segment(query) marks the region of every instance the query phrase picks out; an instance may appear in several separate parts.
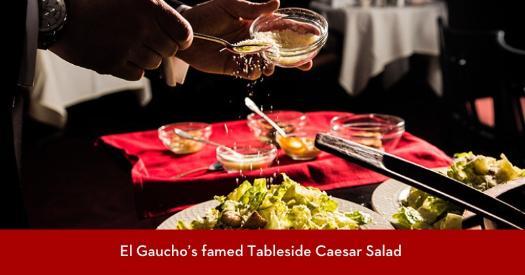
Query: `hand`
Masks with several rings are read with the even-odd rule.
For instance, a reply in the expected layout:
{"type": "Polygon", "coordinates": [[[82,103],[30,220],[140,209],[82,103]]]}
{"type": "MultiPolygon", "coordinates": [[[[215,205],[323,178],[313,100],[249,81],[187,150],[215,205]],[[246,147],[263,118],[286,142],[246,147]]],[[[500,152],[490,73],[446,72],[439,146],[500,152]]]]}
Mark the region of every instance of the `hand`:
{"type": "Polygon", "coordinates": [[[71,63],[94,70],[103,74],[111,74],[118,77],[130,80],[138,80],[143,76],[144,70],[155,69],[161,64],[162,58],[173,56],[179,50],[187,49],[192,44],[193,34],[191,26],[181,15],[162,0],[69,0],[67,4],[68,18],[60,40],[53,44],[50,50],[71,63]]]}
{"type": "MultiPolygon", "coordinates": [[[[279,6],[279,0],[270,0],[265,3],[256,3],[243,0],[212,0],[198,5],[182,13],[185,18],[190,22],[195,32],[198,32],[219,37],[233,43],[250,38],[249,28],[253,20],[257,18],[261,14],[274,12],[279,6]]],[[[274,66],[269,64],[265,66],[247,66],[248,70],[243,70],[244,64],[239,64],[239,60],[235,60],[235,55],[226,51],[221,51],[222,47],[221,45],[207,41],[195,40],[191,47],[184,51],[179,52],[178,56],[195,68],[203,72],[228,75],[234,75],[249,79],[258,79],[262,74],[271,75],[274,70],[274,66]]],[[[263,63],[262,58],[254,55],[250,63],[263,63]]],[[[299,69],[308,70],[312,67],[312,63],[310,62],[300,67],[299,69]]]]}

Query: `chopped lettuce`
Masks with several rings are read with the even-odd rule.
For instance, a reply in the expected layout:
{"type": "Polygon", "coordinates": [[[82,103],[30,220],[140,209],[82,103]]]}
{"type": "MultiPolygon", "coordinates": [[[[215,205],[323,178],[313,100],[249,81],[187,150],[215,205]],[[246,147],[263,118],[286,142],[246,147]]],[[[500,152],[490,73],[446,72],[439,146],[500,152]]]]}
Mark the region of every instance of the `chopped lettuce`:
{"type": "Polygon", "coordinates": [[[230,200],[235,201],[239,201],[240,199],[244,194],[247,190],[251,189],[252,186],[250,182],[249,181],[245,181],[242,183],[233,191],[229,194],[228,193],[227,199],[230,200]]]}
{"type": "Polygon", "coordinates": [[[401,207],[398,212],[393,215],[391,221],[397,228],[404,229],[425,229],[430,227],[425,221],[424,219],[417,210],[411,207],[401,207]]]}
{"type": "Polygon", "coordinates": [[[188,224],[182,221],[178,221],[177,225],[177,229],[203,229],[212,228],[216,226],[218,220],[219,212],[217,209],[209,209],[206,215],[203,217],[188,224]]]}
{"type": "Polygon", "coordinates": [[[448,176],[462,182],[479,190],[484,191],[499,184],[501,184],[525,176],[525,170],[513,166],[503,153],[498,160],[494,158],[480,155],[476,155],[471,152],[467,153],[462,153],[454,155],[454,161],[447,173],[448,176]]]}
{"type": "Polygon", "coordinates": [[[449,210],[453,206],[449,202],[433,196],[428,196],[423,203],[417,210],[426,223],[430,223],[431,224],[435,222],[442,214],[449,210]]]}
{"type": "Polygon", "coordinates": [[[404,203],[405,206],[409,206],[415,209],[419,208],[423,203],[425,200],[429,195],[426,193],[415,188],[410,188],[409,194],[404,203]]]}
{"type": "Polygon", "coordinates": [[[501,160],[499,160],[497,164],[498,168],[495,175],[496,181],[499,183],[501,183],[513,180],[517,178],[525,176],[525,170],[523,170],[512,165],[505,155],[501,155],[501,160]]]}
{"type": "Polygon", "coordinates": [[[355,211],[353,212],[345,213],[344,215],[348,218],[349,218],[357,222],[359,226],[360,225],[364,225],[371,222],[371,218],[370,216],[359,211],[355,211]]]}
{"type": "Polygon", "coordinates": [[[270,229],[357,229],[361,226],[370,222],[370,217],[358,211],[345,213],[339,211],[337,202],[330,198],[326,193],[315,188],[303,186],[283,174],[283,182],[278,185],[268,185],[266,179],[255,179],[252,186],[247,180],[226,196],[214,197],[220,204],[215,208],[210,210],[206,216],[189,223],[179,222],[178,229],[225,229],[229,228],[270,229]]]}
{"type": "Polygon", "coordinates": [[[451,213],[447,213],[447,215],[437,222],[433,224],[433,228],[436,229],[447,229],[451,230],[453,229],[457,230],[462,229],[462,216],[457,214],[451,213]]]}
{"type": "MultiPolygon", "coordinates": [[[[402,203],[403,206],[392,217],[391,221],[396,227],[404,229],[423,229],[427,228],[444,229],[459,229],[462,225],[461,209],[453,204],[428,194],[415,188],[411,188],[407,197],[402,203]]],[[[454,161],[447,171],[448,176],[481,191],[484,191],[499,184],[503,184],[507,182],[521,177],[525,177],[525,170],[516,167],[512,165],[505,155],[501,154],[501,159],[497,159],[480,155],[476,155],[471,152],[454,154],[454,161]]]]}

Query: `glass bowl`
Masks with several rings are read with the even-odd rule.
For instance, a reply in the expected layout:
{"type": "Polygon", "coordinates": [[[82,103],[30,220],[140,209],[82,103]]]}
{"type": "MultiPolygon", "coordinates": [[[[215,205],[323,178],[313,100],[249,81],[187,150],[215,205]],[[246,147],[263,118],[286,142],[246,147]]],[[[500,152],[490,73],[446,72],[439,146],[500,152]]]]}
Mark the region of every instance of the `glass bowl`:
{"type": "Polygon", "coordinates": [[[295,160],[311,160],[316,158],[320,154],[320,150],[315,147],[315,140],[317,133],[322,132],[317,129],[311,128],[307,128],[295,132],[284,137],[278,134],[276,140],[279,145],[287,155],[291,158],[295,160]]]}
{"type": "Polygon", "coordinates": [[[183,154],[189,154],[197,152],[201,150],[206,145],[203,143],[183,138],[175,134],[175,129],[179,129],[185,131],[194,136],[202,138],[208,140],[212,132],[211,125],[205,123],[193,122],[182,122],[180,123],[175,123],[162,126],[158,130],[158,136],[166,148],[176,154],[182,155],[183,154]]]}
{"type": "Polygon", "coordinates": [[[326,42],[328,35],[328,23],[324,17],[310,10],[301,8],[283,8],[275,11],[274,13],[261,15],[254,20],[250,28],[250,34],[252,38],[264,41],[268,41],[275,46],[263,52],[263,57],[269,62],[277,66],[287,68],[300,66],[310,61],[315,57],[326,42]]]}
{"type": "Polygon", "coordinates": [[[335,117],[331,120],[331,133],[337,136],[371,147],[389,152],[396,148],[405,130],[405,121],[398,117],[390,115],[378,114],[359,114],[353,115],[349,114],[335,117]]]}
{"type": "MultiPolygon", "coordinates": [[[[292,133],[303,128],[306,123],[306,115],[303,113],[295,111],[271,111],[265,113],[268,117],[274,121],[288,134],[292,133]]],[[[248,125],[254,135],[261,141],[270,143],[277,144],[275,139],[276,131],[268,122],[258,115],[253,113],[247,116],[247,121],[248,125]]]]}
{"type": "Polygon", "coordinates": [[[223,146],[217,147],[216,152],[217,159],[223,166],[227,172],[237,172],[257,170],[269,167],[273,162],[277,155],[277,149],[274,145],[255,140],[253,141],[234,142],[230,147],[231,149],[240,154],[240,156],[228,150],[223,146]]]}

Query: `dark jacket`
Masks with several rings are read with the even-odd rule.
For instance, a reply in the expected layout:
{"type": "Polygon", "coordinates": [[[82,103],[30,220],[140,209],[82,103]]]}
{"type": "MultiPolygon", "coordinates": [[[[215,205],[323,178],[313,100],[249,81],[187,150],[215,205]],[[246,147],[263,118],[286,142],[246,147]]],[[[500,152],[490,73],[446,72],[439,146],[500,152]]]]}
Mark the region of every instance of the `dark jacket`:
{"type": "Polygon", "coordinates": [[[5,53],[9,53],[2,62],[4,67],[0,95],[0,162],[2,167],[0,175],[0,228],[21,228],[27,226],[26,218],[20,183],[20,162],[21,119],[22,115],[21,108],[22,88],[18,86],[18,82],[22,57],[25,41],[25,31],[26,1],[11,1],[13,16],[9,16],[10,24],[5,26],[10,26],[14,32],[10,39],[3,44],[5,53]]]}

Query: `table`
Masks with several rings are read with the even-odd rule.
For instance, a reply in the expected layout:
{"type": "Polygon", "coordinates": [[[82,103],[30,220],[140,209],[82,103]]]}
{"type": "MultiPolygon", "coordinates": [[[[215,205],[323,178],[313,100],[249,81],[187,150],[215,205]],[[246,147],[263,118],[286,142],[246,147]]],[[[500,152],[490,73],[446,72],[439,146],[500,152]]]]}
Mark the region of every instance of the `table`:
{"type": "Polygon", "coordinates": [[[29,113],[31,117],[38,121],[60,128],[64,127],[67,121],[67,112],[66,108],[79,103],[90,100],[112,93],[128,90],[132,90],[136,92],[137,98],[141,105],[146,105],[152,98],[150,83],[148,79],[144,78],[138,81],[127,81],[107,75],[101,75],[93,71],[79,67],[65,61],[51,52],[39,50],[37,54],[36,67],[35,83],[32,89],[29,104],[29,113]]]}
{"type": "Polygon", "coordinates": [[[351,95],[356,95],[366,87],[369,79],[385,71],[386,85],[395,83],[409,69],[405,59],[415,54],[426,55],[430,57],[430,65],[428,79],[429,83],[437,93],[441,95],[441,74],[439,68],[439,37],[437,21],[439,17],[446,18],[446,8],[444,3],[438,2],[430,4],[415,6],[393,7],[360,7],[348,6],[333,8],[328,5],[318,2],[312,2],[312,8],[319,11],[327,18],[331,30],[339,31],[344,34],[344,40],[342,58],[342,64],[339,79],[341,86],[351,95]],[[403,59],[405,62],[395,62],[403,59]]]}
{"type": "MultiPolygon", "coordinates": [[[[159,141],[157,129],[145,131],[102,136],[97,144],[117,152],[130,162],[132,183],[136,194],[137,211],[145,217],[154,217],[178,211],[188,206],[208,200],[214,196],[227,194],[237,186],[239,179],[271,178],[283,173],[304,185],[316,187],[325,191],[372,184],[384,181],[386,177],[344,160],[323,152],[315,160],[305,161],[295,161],[286,156],[282,149],[278,151],[278,160],[271,166],[264,169],[239,173],[211,172],[201,168],[208,166],[216,161],[216,148],[209,146],[194,154],[182,155],[174,155],[159,141]],[[183,177],[176,177],[180,174],[198,168],[202,170],[183,177]]],[[[401,137],[398,145],[391,153],[426,167],[443,167],[450,164],[450,158],[442,151],[425,141],[405,132],[401,137]]],[[[233,140],[246,140],[255,139],[245,120],[215,123],[211,125],[212,133],[209,139],[221,144],[229,144],[233,140]]],[[[309,125],[319,129],[327,129],[333,117],[346,114],[330,111],[306,113],[309,125]]]]}

